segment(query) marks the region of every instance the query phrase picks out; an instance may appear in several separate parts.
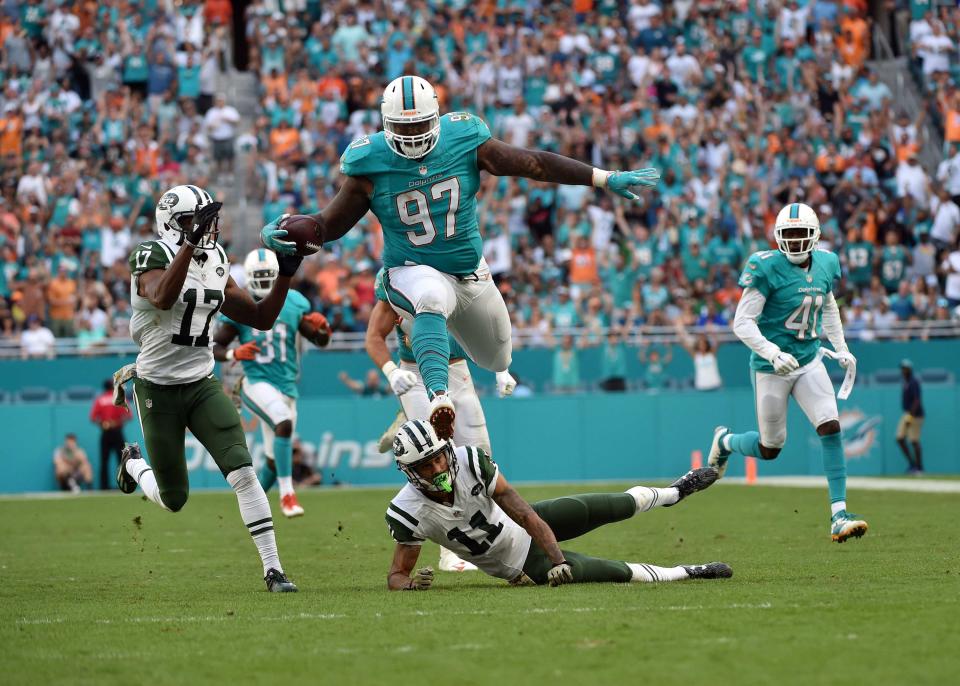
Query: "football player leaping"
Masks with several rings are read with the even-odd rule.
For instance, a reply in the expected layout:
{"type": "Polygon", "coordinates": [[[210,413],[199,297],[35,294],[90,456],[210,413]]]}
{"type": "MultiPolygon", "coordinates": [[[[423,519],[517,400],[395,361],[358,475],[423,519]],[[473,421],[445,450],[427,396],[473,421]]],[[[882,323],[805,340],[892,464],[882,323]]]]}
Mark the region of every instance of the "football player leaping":
{"type": "Polygon", "coordinates": [[[185,456],[185,432],[187,428],[206,448],[237,495],[241,516],[261,556],[267,588],[274,593],[298,590],[285,576],[278,555],[269,503],[253,469],[238,412],[213,373],[214,363],[209,333],[212,318],[220,310],[232,320],[263,330],[272,328],[286,300],[289,283],[303,258],[296,256],[280,256],[275,287],[257,303],[230,278],[227,255],[218,242],[218,214],[221,206],[205,190],[191,185],[179,185],[164,193],[156,207],[156,224],[160,239],[139,244],[130,255],[132,316],[129,329],[139,351],[135,365],[129,365],[115,375],[115,396],[122,404],[122,383],[134,377],[134,397],[150,463],[143,459],[136,443],[125,446],[117,476],[118,487],[125,493],[132,493],[139,484],[145,496],[168,511],[178,512],[187,502],[189,486],[185,456]]]}
{"type": "MultiPolygon", "coordinates": [[[[475,197],[479,186],[480,171],[572,185],[604,187],[626,198],[637,198],[631,188],[656,185],[660,174],[653,169],[608,172],[553,153],[516,148],[493,138],[485,122],[468,113],[450,113],[440,116],[437,96],[431,84],[416,76],[403,76],[392,81],[384,91],[381,107],[384,131],[355,140],[342,155],[340,169],[345,179],[333,202],[316,215],[324,241],[338,240],[370,210],[378,217],[384,232],[385,288],[393,309],[412,322],[412,349],[431,399],[430,420],[443,438],[452,437],[456,409],[448,396],[449,330],[476,364],[498,373],[508,369],[511,359],[511,325],[507,309],[482,256],[482,242],[478,226],[475,197]]],[[[263,244],[279,252],[292,251],[276,221],[262,229],[263,244]]]]}
{"type": "Polygon", "coordinates": [[[558,542],[576,538],[600,526],[626,519],[660,505],[669,507],[693,493],[709,487],[717,478],[717,471],[710,467],[691,471],[666,488],[636,486],[623,493],[575,495],[529,504],[516,493],[483,450],[472,446],[454,446],[439,437],[430,423],[413,419],[402,426],[394,441],[394,458],[409,482],[392,500],[386,512],[386,522],[396,544],[388,579],[389,590],[425,590],[433,584],[433,572],[429,567],[413,572],[425,539],[446,546],[487,573],[516,585],[548,583],[554,585],[577,582],[647,582],[732,577],[731,567],[719,562],[668,567],[601,559],[561,549],[558,542]]]}
{"type": "MultiPolygon", "coordinates": [[[[244,405],[260,418],[267,462],[259,477],[265,491],[277,480],[280,493],[281,512],[288,518],[304,515],[304,510],[297,500],[292,477],[292,438],[297,418],[297,381],[300,370],[299,335],[320,347],[326,346],[330,339],[330,327],[322,313],[311,312],[310,303],[300,292],[289,290],[277,320],[268,331],[259,330],[223,315],[221,326],[214,338],[213,355],[219,361],[240,360],[245,374],[240,386],[240,397],[244,405]],[[241,344],[234,349],[226,348],[236,338],[241,344]]],[[[248,290],[254,301],[260,301],[269,295],[279,275],[279,263],[273,251],[260,248],[249,253],[244,262],[248,290]]]]}
{"type": "MultiPolygon", "coordinates": [[[[409,336],[401,327],[401,320],[390,306],[383,285],[384,269],[377,273],[375,285],[376,304],[369,318],[365,344],[369,356],[383,372],[402,407],[394,422],[381,437],[380,446],[381,453],[391,449],[394,438],[402,423],[409,419],[427,420],[429,413],[429,398],[409,343],[409,336]],[[393,360],[385,340],[395,328],[398,341],[399,367],[393,360]]],[[[450,381],[449,397],[453,403],[458,419],[454,426],[453,442],[457,445],[471,445],[482,449],[488,454],[492,454],[490,441],[483,409],[475,389],[466,356],[455,339],[450,339],[449,377],[450,381]]],[[[445,547],[441,547],[439,566],[441,571],[469,571],[477,568],[461,559],[445,547]]],[[[499,397],[511,395],[517,383],[507,370],[496,374],[499,397]]]]}
{"type": "Polygon", "coordinates": [[[836,400],[831,381],[822,361],[820,335],[825,331],[843,368],[856,364],[845,343],[839,310],[832,291],[834,281],[840,277],[839,259],[833,253],[815,248],[820,236],[819,221],[814,211],[806,204],[794,203],[783,208],[777,216],[774,232],[779,250],[759,251],[750,257],[739,282],[744,291],[735,315],[734,332],[752,350],[751,359],[759,432],[733,433],[723,425],[715,430],[708,461],[723,476],[731,451],[768,460],[776,458],[786,441],[787,400],[792,394],[820,436],[824,470],[827,478],[831,503],[831,534],[834,541],[841,542],[867,533],[867,523],[846,510],[846,469],[836,400]]]}

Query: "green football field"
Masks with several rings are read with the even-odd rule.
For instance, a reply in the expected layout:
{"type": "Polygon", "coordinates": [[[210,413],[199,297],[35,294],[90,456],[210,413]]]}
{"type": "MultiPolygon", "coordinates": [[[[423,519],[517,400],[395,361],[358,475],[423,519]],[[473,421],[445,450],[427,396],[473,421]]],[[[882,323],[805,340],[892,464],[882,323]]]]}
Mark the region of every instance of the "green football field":
{"type": "MultiPolygon", "coordinates": [[[[723,560],[735,569],[731,580],[676,583],[513,588],[478,573],[441,574],[430,592],[388,593],[384,583],[393,547],[382,518],[391,491],[314,491],[300,496],[308,515],[298,520],[276,522],[280,549],[287,572],[300,586],[300,594],[272,595],[264,591],[256,550],[241,524],[233,493],[194,494],[184,511],[174,516],[137,496],[2,501],[3,544],[0,548],[0,664],[3,683],[288,684],[524,684],[675,683],[701,681],[718,684],[955,684],[960,666],[960,542],[956,533],[960,495],[853,491],[850,504],[871,523],[868,536],[839,546],[830,542],[825,491],[721,484],[672,508],[656,510],[597,531],[563,547],[592,554],[665,565],[723,560]]],[[[520,489],[530,500],[598,489],[564,486],[520,489]]],[[[427,545],[421,561],[436,565],[438,549],[427,545]]]]}

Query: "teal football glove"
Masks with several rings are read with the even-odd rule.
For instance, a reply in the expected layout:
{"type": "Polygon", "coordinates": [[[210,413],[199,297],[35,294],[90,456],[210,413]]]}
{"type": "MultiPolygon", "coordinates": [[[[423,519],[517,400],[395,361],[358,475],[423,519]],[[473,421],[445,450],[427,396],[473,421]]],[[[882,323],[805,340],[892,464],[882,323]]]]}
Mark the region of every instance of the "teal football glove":
{"type": "Polygon", "coordinates": [[[274,251],[279,255],[294,255],[296,251],[296,244],[293,242],[280,240],[289,233],[286,230],[278,228],[281,221],[290,215],[284,213],[262,228],[260,234],[261,242],[265,247],[274,251]]]}
{"type": "Polygon", "coordinates": [[[613,192],[628,199],[635,200],[639,197],[629,189],[636,186],[645,187],[652,187],[657,185],[660,178],[660,174],[658,170],[654,168],[645,168],[645,169],[630,171],[617,171],[611,172],[607,179],[606,186],[613,192]]]}

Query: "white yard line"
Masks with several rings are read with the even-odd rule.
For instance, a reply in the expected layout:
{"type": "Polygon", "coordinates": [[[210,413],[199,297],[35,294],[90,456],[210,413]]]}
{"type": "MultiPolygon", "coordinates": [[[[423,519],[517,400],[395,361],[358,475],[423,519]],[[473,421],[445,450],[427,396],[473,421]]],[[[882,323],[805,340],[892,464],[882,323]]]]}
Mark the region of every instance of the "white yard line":
{"type": "MultiPolygon", "coordinates": [[[[855,490],[894,491],[920,493],[938,493],[955,494],[960,493],[960,480],[947,480],[903,478],[857,477],[848,477],[847,482],[848,488],[855,490]]],[[[780,477],[765,477],[757,479],[756,486],[792,487],[797,488],[826,488],[825,476],[782,476],[780,477]]],[[[723,478],[722,484],[748,485],[743,477],[723,478]]]]}

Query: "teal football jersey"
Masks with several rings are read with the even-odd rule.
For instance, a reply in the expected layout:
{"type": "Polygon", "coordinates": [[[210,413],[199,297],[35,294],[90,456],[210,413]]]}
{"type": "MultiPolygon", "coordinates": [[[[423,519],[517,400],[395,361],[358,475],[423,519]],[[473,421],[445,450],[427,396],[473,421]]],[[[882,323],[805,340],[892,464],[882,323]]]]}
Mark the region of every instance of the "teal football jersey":
{"type": "Polygon", "coordinates": [[[267,382],[288,397],[298,398],[297,382],[300,371],[298,341],[298,330],[302,317],[310,311],[311,307],[307,298],[297,291],[290,290],[274,326],[269,331],[261,331],[222,316],[222,320],[237,330],[240,343],[256,342],[260,350],[255,359],[242,361],[244,373],[251,383],[267,382]]]}
{"type": "Polygon", "coordinates": [[[427,265],[448,274],[465,275],[475,271],[483,254],[476,210],[476,195],[479,185],[476,149],[492,136],[487,126],[479,117],[464,113],[449,113],[440,117],[440,136],[437,146],[421,160],[411,160],[400,156],[389,147],[382,132],[360,138],[351,143],[341,157],[341,171],[344,175],[368,178],[373,184],[371,209],[381,223],[384,239],[383,262],[387,268],[415,264],[427,265]]]}
{"type": "MultiPolygon", "coordinates": [[[[400,359],[405,362],[416,363],[415,356],[408,342],[407,336],[399,325],[399,318],[395,329],[398,340],[398,354],[400,359]]],[[[383,278],[384,270],[382,269],[377,272],[375,283],[375,295],[378,300],[385,302],[389,302],[387,296],[383,278]]],[[[456,339],[448,333],[449,344],[450,348],[450,359],[468,359],[466,354],[456,339]]]]}
{"type": "MultiPolygon", "coordinates": [[[[749,259],[739,281],[740,287],[757,289],[767,299],[757,323],[762,335],[796,358],[801,366],[812,361],[820,348],[821,312],[827,296],[832,290],[834,281],[840,278],[840,264],[836,254],[822,250],[814,250],[810,267],[806,269],[791,263],[784,254],[776,250],[755,252],[749,259]]],[[[773,373],[772,365],[752,352],[751,369],[773,373]]]]}

